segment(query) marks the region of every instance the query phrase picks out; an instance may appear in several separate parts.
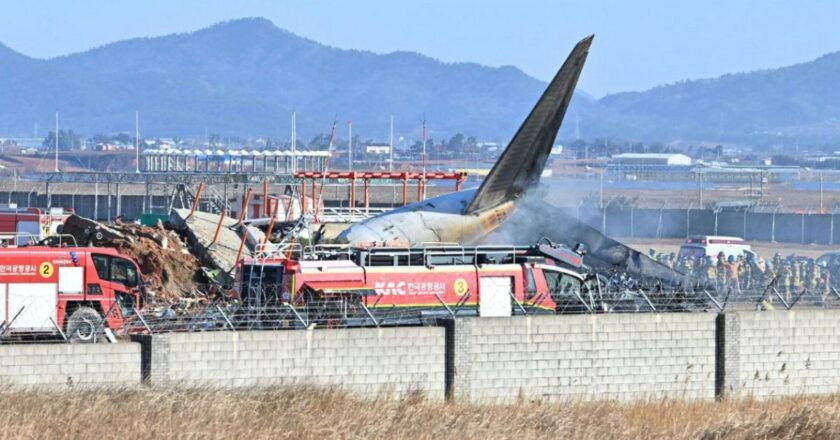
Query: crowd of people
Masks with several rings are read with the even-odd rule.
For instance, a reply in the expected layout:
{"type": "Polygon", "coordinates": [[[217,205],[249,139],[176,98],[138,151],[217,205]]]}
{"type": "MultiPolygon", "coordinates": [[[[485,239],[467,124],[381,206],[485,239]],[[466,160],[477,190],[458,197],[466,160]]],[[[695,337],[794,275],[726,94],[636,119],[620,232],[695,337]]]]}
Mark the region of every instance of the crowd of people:
{"type": "Polygon", "coordinates": [[[674,253],[666,254],[650,249],[649,256],[664,265],[690,277],[707,288],[737,294],[752,292],[764,294],[772,288],[787,298],[792,298],[805,291],[818,292],[827,296],[832,286],[832,269],[823,264],[818,264],[815,259],[802,256],[792,255],[783,258],[778,252],[769,261],[752,253],[735,256],[731,255],[727,256],[722,252],[715,256],[708,255],[702,257],[678,256],[674,253]]]}

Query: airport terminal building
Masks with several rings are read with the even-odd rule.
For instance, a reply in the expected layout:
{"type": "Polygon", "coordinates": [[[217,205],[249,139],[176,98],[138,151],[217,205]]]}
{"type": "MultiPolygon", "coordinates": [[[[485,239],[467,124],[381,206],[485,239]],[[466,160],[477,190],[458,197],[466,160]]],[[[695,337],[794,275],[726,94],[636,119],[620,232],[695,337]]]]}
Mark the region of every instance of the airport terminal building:
{"type": "Polygon", "coordinates": [[[697,162],[693,163],[691,158],[683,154],[639,153],[623,153],[611,157],[606,166],[606,177],[611,180],[679,181],[694,181],[700,179],[706,182],[733,183],[777,183],[798,180],[800,176],[800,168],[796,166],[778,166],[770,165],[744,166],[715,163],[697,162]]]}

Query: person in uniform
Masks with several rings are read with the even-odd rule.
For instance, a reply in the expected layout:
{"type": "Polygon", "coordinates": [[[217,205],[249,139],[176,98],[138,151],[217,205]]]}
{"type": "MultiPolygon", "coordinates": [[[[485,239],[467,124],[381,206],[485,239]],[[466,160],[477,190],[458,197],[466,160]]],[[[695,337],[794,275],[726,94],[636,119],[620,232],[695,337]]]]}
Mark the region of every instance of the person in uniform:
{"type": "Polygon", "coordinates": [[[691,257],[685,257],[682,261],[682,265],[681,272],[690,277],[694,277],[694,259],[691,257]]]}
{"type": "Polygon", "coordinates": [[[723,289],[725,285],[726,273],[726,269],[724,265],[726,263],[726,259],[725,255],[722,251],[717,254],[716,271],[716,283],[719,290],[723,289]]]}
{"type": "Polygon", "coordinates": [[[717,288],[717,270],[714,264],[711,256],[706,256],[704,262],[703,272],[705,284],[715,289],[717,288]]]}
{"type": "Polygon", "coordinates": [[[773,310],[774,308],[772,305],[775,295],[772,291],[779,283],[777,276],[778,266],[774,266],[772,260],[768,261],[762,260],[764,270],[761,276],[761,283],[759,287],[761,289],[758,293],[764,296],[762,303],[765,310],[773,310]]]}
{"type": "Polygon", "coordinates": [[[819,288],[820,274],[821,276],[819,269],[816,265],[813,260],[810,260],[806,267],[806,271],[807,275],[806,277],[805,288],[811,291],[815,291],[819,288]]]}
{"type": "Polygon", "coordinates": [[[752,265],[754,264],[752,257],[746,258],[742,255],[738,256],[739,270],[739,274],[738,274],[740,282],[741,291],[748,290],[750,286],[752,265]]]}
{"type": "Polygon", "coordinates": [[[724,264],[722,265],[725,273],[725,289],[734,294],[741,295],[741,291],[739,279],[739,263],[733,255],[730,255],[724,264]]]}
{"type": "Polygon", "coordinates": [[[801,293],[803,284],[803,273],[802,266],[800,262],[794,258],[791,263],[791,287],[790,292],[791,298],[798,296],[801,293]]]}
{"type": "Polygon", "coordinates": [[[823,294],[823,301],[827,300],[828,297],[831,292],[831,271],[827,267],[823,267],[817,266],[820,268],[821,276],[820,283],[823,294]]]}
{"type": "Polygon", "coordinates": [[[778,280],[779,292],[788,302],[790,298],[790,293],[792,285],[792,272],[791,263],[788,261],[783,261],[779,269],[778,280]]]}

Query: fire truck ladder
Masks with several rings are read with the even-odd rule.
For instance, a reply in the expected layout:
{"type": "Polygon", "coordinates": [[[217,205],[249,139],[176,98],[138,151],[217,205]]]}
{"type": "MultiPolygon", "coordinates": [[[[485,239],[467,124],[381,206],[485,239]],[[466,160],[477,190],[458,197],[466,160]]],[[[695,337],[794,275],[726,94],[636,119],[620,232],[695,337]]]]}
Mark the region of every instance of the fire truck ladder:
{"type": "MultiPolygon", "coordinates": [[[[296,255],[301,259],[306,258],[306,253],[301,240],[302,231],[306,231],[308,237],[312,238],[312,230],[311,225],[314,219],[313,214],[309,211],[302,212],[292,229],[285,235],[280,243],[270,243],[267,235],[264,242],[256,247],[254,254],[259,260],[258,264],[251,265],[247,287],[249,294],[256,294],[256,305],[257,315],[261,314],[261,310],[264,306],[263,301],[267,289],[264,284],[266,261],[275,261],[280,258],[288,258],[296,255]]],[[[295,200],[301,197],[295,185],[290,196],[286,215],[290,215],[295,200]]],[[[301,198],[298,206],[305,206],[301,198]]],[[[259,315],[254,318],[259,320],[259,315]]],[[[291,310],[297,315],[293,308],[291,310]]]]}
{"type": "Polygon", "coordinates": [[[259,299],[257,303],[258,308],[262,306],[262,301],[265,291],[265,286],[263,282],[265,278],[265,267],[267,261],[276,261],[281,258],[287,258],[293,255],[297,255],[303,258],[304,254],[304,248],[299,239],[301,232],[305,229],[309,229],[312,219],[310,215],[304,215],[300,217],[291,231],[280,243],[270,243],[267,236],[264,243],[258,245],[254,254],[258,259],[256,261],[258,264],[251,265],[247,283],[249,293],[255,290],[257,291],[259,299]]]}

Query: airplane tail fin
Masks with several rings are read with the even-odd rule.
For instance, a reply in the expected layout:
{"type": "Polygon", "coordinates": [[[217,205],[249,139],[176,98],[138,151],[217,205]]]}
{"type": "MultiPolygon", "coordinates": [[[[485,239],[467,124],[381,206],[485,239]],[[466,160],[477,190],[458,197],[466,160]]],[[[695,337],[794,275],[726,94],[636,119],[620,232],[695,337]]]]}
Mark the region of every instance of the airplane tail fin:
{"type": "Polygon", "coordinates": [[[490,209],[522,195],[525,191],[538,183],[567,109],[590,48],[594,35],[590,35],[579,42],[572,51],[560,69],[479,188],[475,196],[463,213],[470,214],[490,209]]]}

